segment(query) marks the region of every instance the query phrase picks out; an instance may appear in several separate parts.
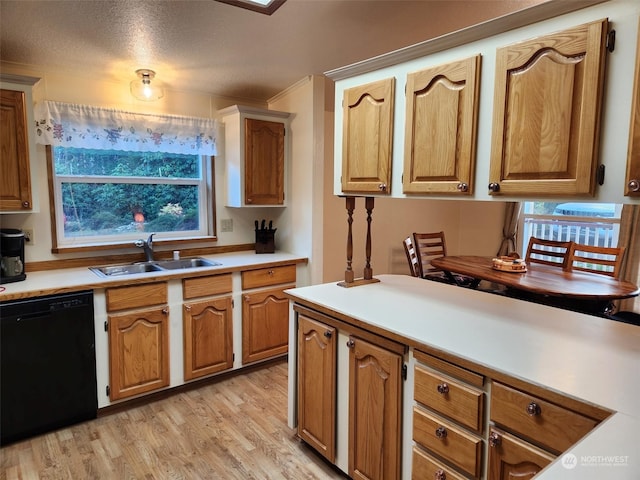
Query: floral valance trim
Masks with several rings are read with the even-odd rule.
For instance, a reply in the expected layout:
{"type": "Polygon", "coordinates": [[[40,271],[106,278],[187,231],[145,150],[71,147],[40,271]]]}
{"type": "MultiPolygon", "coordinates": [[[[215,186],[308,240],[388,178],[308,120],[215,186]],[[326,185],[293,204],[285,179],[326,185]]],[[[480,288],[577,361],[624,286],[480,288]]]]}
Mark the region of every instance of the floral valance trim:
{"type": "Polygon", "coordinates": [[[162,115],[141,114],[97,107],[48,101],[44,101],[35,105],[36,140],[39,144],[77,148],[176,153],[183,154],[216,156],[216,122],[212,119],[162,115]]]}

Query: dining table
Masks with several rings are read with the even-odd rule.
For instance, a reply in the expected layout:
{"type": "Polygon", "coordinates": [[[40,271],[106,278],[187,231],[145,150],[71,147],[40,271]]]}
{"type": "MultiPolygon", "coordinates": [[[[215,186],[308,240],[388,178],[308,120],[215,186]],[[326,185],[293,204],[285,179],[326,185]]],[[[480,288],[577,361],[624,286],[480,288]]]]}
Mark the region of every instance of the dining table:
{"type": "Polygon", "coordinates": [[[589,313],[601,314],[606,312],[613,300],[633,297],[640,295],[640,288],[631,282],[620,280],[608,275],[564,270],[560,267],[530,262],[526,264],[526,271],[504,271],[493,268],[493,257],[466,255],[445,256],[430,260],[433,266],[442,270],[455,283],[455,274],[474,278],[469,287],[476,288],[482,280],[505,286],[508,295],[589,313]]]}

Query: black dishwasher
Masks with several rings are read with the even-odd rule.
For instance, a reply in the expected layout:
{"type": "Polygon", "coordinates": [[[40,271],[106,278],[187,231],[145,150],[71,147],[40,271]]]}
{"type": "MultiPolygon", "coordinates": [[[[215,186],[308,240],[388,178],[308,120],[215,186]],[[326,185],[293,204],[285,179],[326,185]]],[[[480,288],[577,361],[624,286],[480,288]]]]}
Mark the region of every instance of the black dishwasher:
{"type": "Polygon", "coordinates": [[[93,301],[93,292],[88,291],[46,296],[0,303],[0,444],[5,444],[85,420],[95,418],[97,414],[97,403],[93,301]]]}

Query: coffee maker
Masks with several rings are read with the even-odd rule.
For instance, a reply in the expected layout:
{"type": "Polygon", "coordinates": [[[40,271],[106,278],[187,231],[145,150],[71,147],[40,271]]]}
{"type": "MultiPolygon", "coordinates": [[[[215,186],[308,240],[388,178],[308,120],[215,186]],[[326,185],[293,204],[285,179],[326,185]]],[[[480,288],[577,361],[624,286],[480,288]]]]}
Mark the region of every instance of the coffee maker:
{"type": "Polygon", "coordinates": [[[26,276],[24,268],[24,251],[25,237],[23,231],[16,229],[3,229],[0,229],[0,284],[25,280],[26,276]]]}

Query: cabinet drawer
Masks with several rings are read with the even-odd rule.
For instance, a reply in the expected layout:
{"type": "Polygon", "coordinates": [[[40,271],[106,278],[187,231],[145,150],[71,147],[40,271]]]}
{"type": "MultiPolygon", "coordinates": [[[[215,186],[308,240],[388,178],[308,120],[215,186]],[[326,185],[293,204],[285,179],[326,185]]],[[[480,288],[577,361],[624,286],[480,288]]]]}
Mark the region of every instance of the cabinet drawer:
{"type": "Polygon", "coordinates": [[[491,421],[528,438],[557,453],[563,452],[585,435],[597,425],[597,421],[528,394],[494,382],[492,386],[491,399],[491,421]]]}
{"type": "Polygon", "coordinates": [[[146,284],[112,288],[106,289],[106,297],[107,311],[111,312],[116,311],[135,308],[166,304],[168,296],[166,281],[146,284]]]}
{"type": "Polygon", "coordinates": [[[479,478],[481,466],[481,452],[482,442],[480,438],[470,434],[424,411],[418,407],[414,407],[413,416],[413,440],[445,459],[453,463],[472,476],[479,478]]]}
{"type": "Polygon", "coordinates": [[[183,298],[186,299],[223,294],[232,292],[232,274],[222,274],[203,277],[183,279],[183,298]]]}
{"type": "Polygon", "coordinates": [[[243,290],[287,283],[294,283],[296,280],[296,265],[287,265],[285,266],[274,267],[245,271],[242,272],[242,288],[243,290]]]}
{"type": "Polygon", "coordinates": [[[456,473],[453,469],[441,463],[429,455],[414,446],[412,458],[412,480],[436,479],[455,480],[465,480],[465,478],[456,473]]]}
{"type": "Polygon", "coordinates": [[[475,431],[480,432],[482,428],[483,392],[466,386],[449,378],[427,370],[419,366],[415,366],[415,380],[414,399],[423,404],[475,431]]]}

